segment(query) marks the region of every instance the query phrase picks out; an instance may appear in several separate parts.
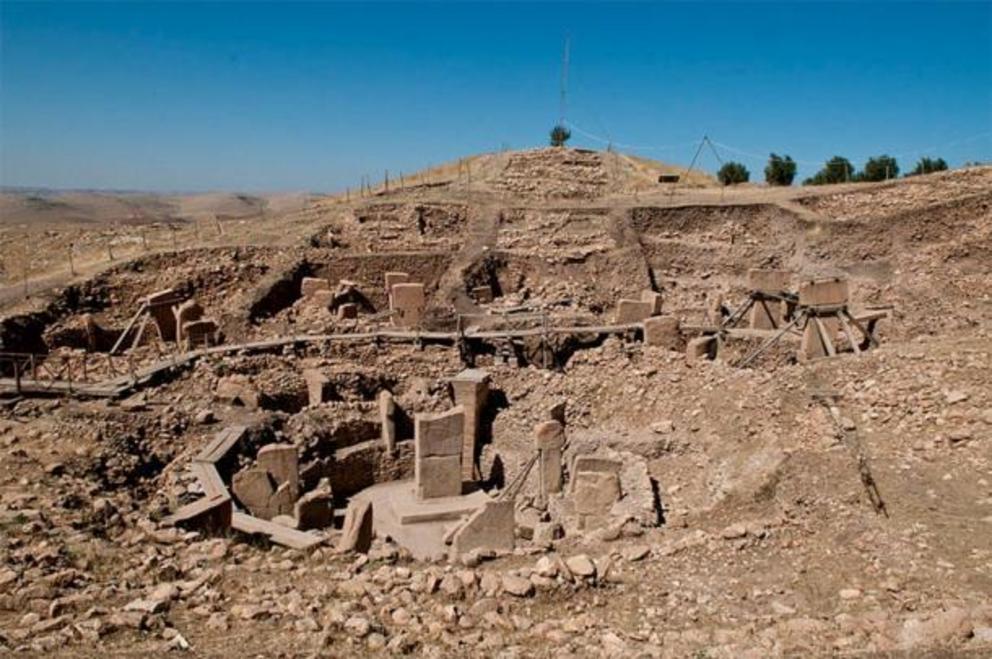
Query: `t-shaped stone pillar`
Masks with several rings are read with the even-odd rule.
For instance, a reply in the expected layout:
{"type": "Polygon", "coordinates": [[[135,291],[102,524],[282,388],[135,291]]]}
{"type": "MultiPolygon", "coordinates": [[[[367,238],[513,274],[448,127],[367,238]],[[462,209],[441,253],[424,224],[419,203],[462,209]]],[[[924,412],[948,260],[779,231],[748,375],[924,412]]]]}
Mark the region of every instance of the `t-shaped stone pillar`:
{"type": "Polygon", "coordinates": [[[547,495],[562,492],[562,455],[565,442],[564,426],[556,420],[541,422],[535,428],[535,445],[539,452],[539,478],[541,499],[546,500],[547,495]]]}
{"type": "Polygon", "coordinates": [[[450,380],[454,394],[455,404],[462,407],[465,411],[464,434],[462,448],[462,476],[464,480],[469,481],[477,480],[480,476],[475,459],[476,447],[480,439],[480,431],[481,421],[487,402],[489,390],[489,376],[485,371],[478,369],[467,369],[462,371],[450,380]]]}
{"type": "Polygon", "coordinates": [[[437,414],[416,414],[414,419],[415,431],[415,486],[417,498],[421,500],[440,497],[459,496],[462,492],[461,446],[464,433],[465,412],[459,405],[445,413],[437,414]]]}

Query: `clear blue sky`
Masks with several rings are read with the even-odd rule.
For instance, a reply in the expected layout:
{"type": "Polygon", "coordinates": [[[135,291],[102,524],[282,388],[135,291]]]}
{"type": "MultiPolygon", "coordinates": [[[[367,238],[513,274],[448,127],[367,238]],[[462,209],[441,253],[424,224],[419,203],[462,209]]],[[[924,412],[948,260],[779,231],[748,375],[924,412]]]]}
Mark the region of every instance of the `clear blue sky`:
{"type": "MultiPolygon", "coordinates": [[[[483,151],[541,146],[558,115],[561,48],[567,32],[571,40],[567,119],[585,133],[644,148],[634,152],[687,165],[701,135],[749,154],[788,153],[801,162],[802,177],[831,154],[848,155],[858,166],[867,154],[897,153],[904,171],[920,150],[933,147],[954,166],[969,160],[992,160],[992,3],[590,4],[152,4],[0,3],[0,183],[7,185],[174,190],[334,190],[356,184],[362,175],[405,171],[483,151]]],[[[762,161],[725,151],[723,156],[742,160],[760,178],[762,161]]],[[[603,146],[575,129],[573,145],[603,146]]],[[[715,170],[716,160],[707,154],[702,165],[715,170]]]]}

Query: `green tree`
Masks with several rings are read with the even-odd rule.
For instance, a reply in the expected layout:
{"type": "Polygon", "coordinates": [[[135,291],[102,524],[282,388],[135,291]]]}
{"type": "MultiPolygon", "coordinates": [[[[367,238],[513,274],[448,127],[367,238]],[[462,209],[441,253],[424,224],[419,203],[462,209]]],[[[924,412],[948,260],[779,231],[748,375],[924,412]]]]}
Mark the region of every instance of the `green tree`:
{"type": "Polygon", "coordinates": [[[724,185],[731,185],[746,182],[749,180],[750,173],[743,164],[731,161],[724,164],[717,173],[718,180],[724,185]]]}
{"type": "Polygon", "coordinates": [[[571,136],[569,129],[564,126],[559,124],[554,126],[550,133],[550,145],[556,147],[563,147],[570,138],[571,136]]]}
{"type": "Polygon", "coordinates": [[[796,163],[787,155],[781,157],[776,154],[772,153],[764,170],[766,183],[773,185],[788,186],[792,184],[796,174],[796,163]]]}
{"type": "Polygon", "coordinates": [[[854,176],[854,169],[849,160],[840,156],[835,156],[826,162],[824,167],[812,177],[808,178],[804,181],[804,185],[820,185],[846,182],[851,180],[854,176]]]}
{"type": "Polygon", "coordinates": [[[862,172],[858,174],[858,180],[872,182],[885,180],[898,177],[899,168],[895,158],[887,155],[883,155],[875,157],[869,158],[864,167],[862,172]]]}
{"type": "Polygon", "coordinates": [[[941,158],[937,158],[933,159],[928,157],[922,157],[917,163],[914,169],[906,175],[908,176],[912,176],[947,170],[949,165],[941,158]]]}

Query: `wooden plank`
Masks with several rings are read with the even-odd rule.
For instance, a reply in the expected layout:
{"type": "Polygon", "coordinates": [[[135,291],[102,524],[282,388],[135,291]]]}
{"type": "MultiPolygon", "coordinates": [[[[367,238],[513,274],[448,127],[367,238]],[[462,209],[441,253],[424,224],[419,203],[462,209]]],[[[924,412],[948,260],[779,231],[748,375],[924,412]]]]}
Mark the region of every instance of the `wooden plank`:
{"type": "Polygon", "coordinates": [[[862,352],[858,343],[855,338],[851,327],[844,314],[839,314],[838,317],[844,332],[856,355],[860,355],[862,352]]]}
{"type": "Polygon", "coordinates": [[[238,425],[226,428],[215,435],[215,436],[194,459],[196,461],[215,464],[223,458],[230,450],[233,446],[239,442],[247,431],[247,427],[238,425]]]}
{"type": "Polygon", "coordinates": [[[233,512],[231,528],[244,533],[253,534],[262,534],[266,536],[273,542],[290,548],[304,550],[321,543],[323,538],[315,535],[290,528],[240,512],[233,512]]]}
{"type": "Polygon", "coordinates": [[[193,461],[190,465],[191,470],[197,478],[200,483],[205,495],[211,497],[223,494],[229,496],[230,495],[219,473],[213,463],[197,461],[193,461]]]}
{"type": "Polygon", "coordinates": [[[161,521],[164,525],[188,527],[211,530],[222,530],[230,527],[233,510],[233,504],[230,496],[226,493],[221,495],[205,496],[192,503],[181,507],[161,521]]]}
{"type": "Polygon", "coordinates": [[[146,311],[148,307],[147,303],[142,303],[138,310],[130,320],[124,331],[119,336],[113,347],[111,349],[109,354],[114,355],[121,346],[125,338],[130,332],[141,315],[146,311]]]}
{"type": "Polygon", "coordinates": [[[822,344],[828,356],[836,356],[836,350],[833,344],[832,338],[826,328],[819,316],[813,316],[816,329],[822,344]]]}

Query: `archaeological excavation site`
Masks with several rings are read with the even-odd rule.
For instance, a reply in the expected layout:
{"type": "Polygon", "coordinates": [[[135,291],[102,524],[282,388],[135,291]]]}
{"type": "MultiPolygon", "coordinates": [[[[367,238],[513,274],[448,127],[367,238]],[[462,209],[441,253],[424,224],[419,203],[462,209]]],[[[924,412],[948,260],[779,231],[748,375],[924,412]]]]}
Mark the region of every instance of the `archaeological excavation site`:
{"type": "MultiPolygon", "coordinates": [[[[278,656],[582,657],[987,656],[992,650],[992,167],[975,167],[891,181],[788,188],[722,187],[706,175],[670,176],[648,161],[605,151],[546,148],[489,154],[266,215],[262,234],[240,233],[253,220],[216,220],[216,239],[140,251],[27,296],[4,296],[0,319],[0,654],[278,656]]],[[[81,230],[137,236],[127,222],[81,230]]],[[[65,227],[39,237],[38,250],[52,248],[65,227]]]]}

